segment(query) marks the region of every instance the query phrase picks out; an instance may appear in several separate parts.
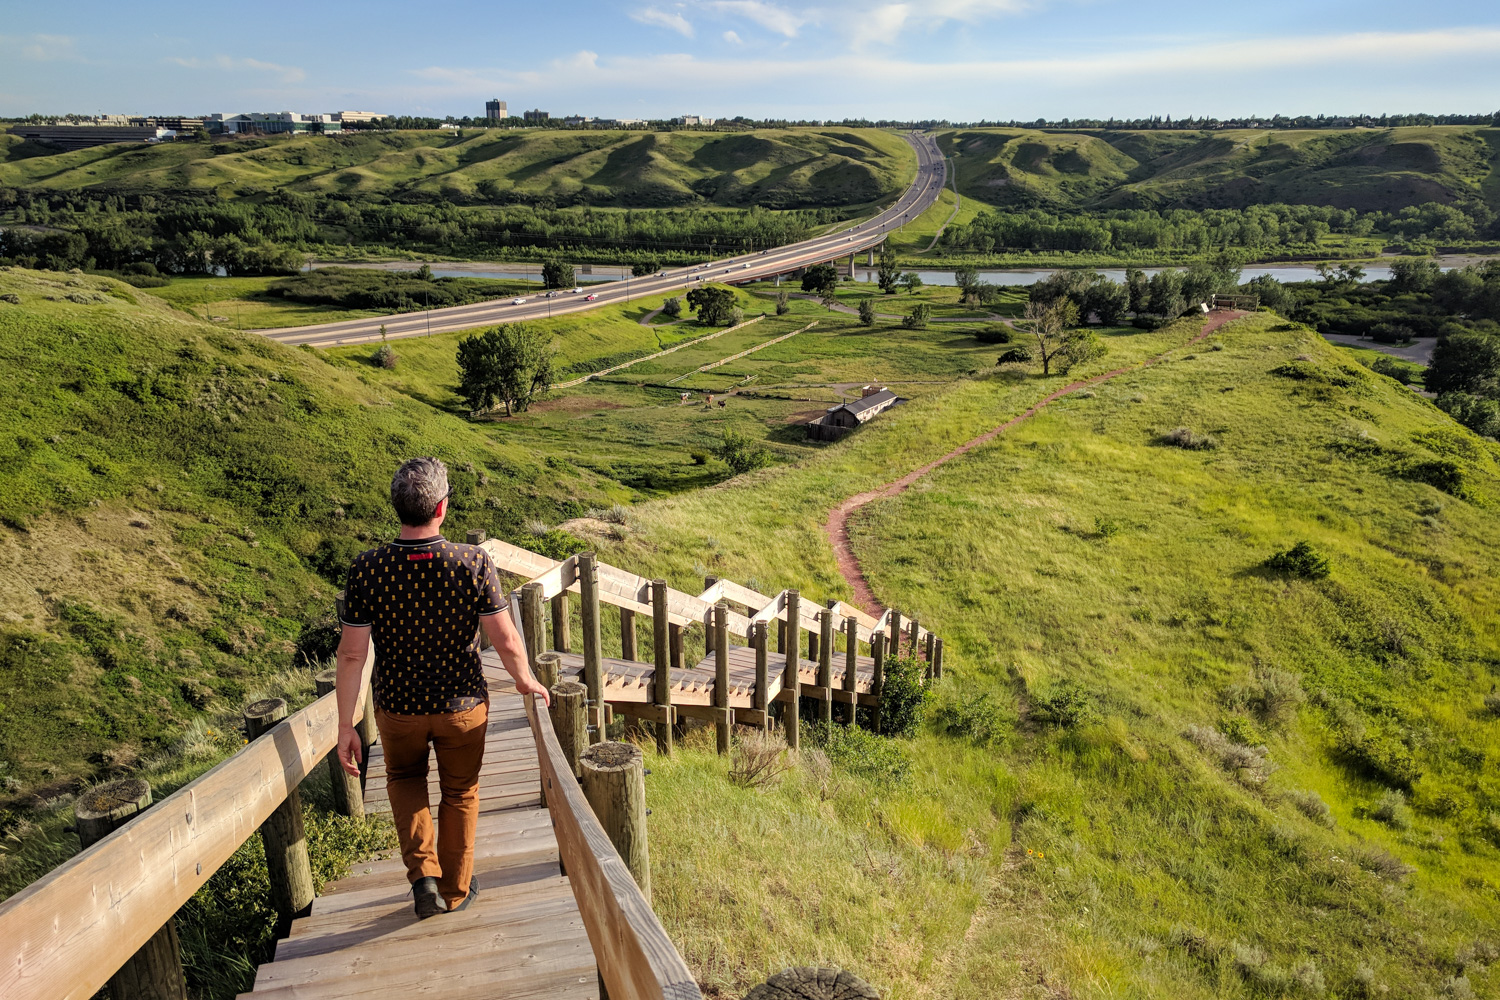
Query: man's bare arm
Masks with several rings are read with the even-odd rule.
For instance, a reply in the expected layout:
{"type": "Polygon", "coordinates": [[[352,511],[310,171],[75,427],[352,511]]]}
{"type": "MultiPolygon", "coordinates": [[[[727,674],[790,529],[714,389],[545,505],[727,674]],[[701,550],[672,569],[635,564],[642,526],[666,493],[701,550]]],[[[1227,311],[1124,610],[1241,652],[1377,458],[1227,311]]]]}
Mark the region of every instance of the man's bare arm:
{"type": "Polygon", "coordinates": [[[520,694],[536,693],[550,706],[550,693],[532,674],[523,639],[515,627],[507,611],[482,617],[481,622],[486,635],[499,656],[506,670],[515,682],[517,690],[520,694]]]}
{"type": "Polygon", "coordinates": [[[354,725],[356,715],[359,709],[364,666],[368,657],[371,631],[371,626],[355,626],[344,624],[337,653],[336,699],[339,736],[337,751],[340,765],[351,774],[358,775],[362,754],[362,747],[354,725]]]}

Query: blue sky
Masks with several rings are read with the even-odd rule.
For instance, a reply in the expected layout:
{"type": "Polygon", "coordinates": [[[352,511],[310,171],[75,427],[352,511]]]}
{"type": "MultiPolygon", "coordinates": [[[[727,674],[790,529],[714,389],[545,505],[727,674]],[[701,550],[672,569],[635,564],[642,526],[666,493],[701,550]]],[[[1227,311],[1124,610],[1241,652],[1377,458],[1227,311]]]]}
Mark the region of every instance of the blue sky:
{"type": "Polygon", "coordinates": [[[389,113],[479,115],[488,97],[505,99],[513,113],[536,106],[557,114],[659,118],[684,113],[838,119],[847,116],[976,119],[1393,112],[1489,112],[1500,109],[1500,5],[1489,2],[1354,2],[1347,0],[923,0],[834,0],[808,5],[759,0],[575,0],[571,3],[387,2],[218,3],[173,1],[7,3],[0,21],[0,113],[175,113],[366,110],[389,113]]]}

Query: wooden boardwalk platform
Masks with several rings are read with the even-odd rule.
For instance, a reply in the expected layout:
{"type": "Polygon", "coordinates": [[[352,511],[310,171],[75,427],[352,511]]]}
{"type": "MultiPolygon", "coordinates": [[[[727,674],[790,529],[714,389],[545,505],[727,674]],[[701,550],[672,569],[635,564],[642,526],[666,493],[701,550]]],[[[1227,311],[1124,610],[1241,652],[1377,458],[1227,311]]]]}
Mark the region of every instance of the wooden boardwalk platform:
{"type": "MultiPolygon", "coordinates": [[[[416,921],[405,869],[396,851],[389,859],[357,865],[348,877],[325,886],[308,916],[294,922],[289,936],[278,943],[274,962],[260,966],[253,991],[242,1000],[304,1000],[420,996],[428,1000],[502,998],[517,1000],[598,1000],[597,966],[569,880],[561,874],[551,818],[540,803],[537,747],[521,701],[492,653],[485,656],[492,701],[480,784],[481,809],[476,836],[475,872],[482,893],[467,910],[416,921]]],[[[380,746],[372,749],[364,799],[368,811],[390,815],[380,746]]],[[[428,784],[435,817],[438,798],[435,759],[428,784]]]]}
{"type": "MultiPolygon", "coordinates": [[[[604,701],[612,703],[651,703],[656,669],[652,663],[605,657],[601,661],[604,701]]],[[[695,668],[671,668],[671,704],[692,707],[712,706],[717,664],[716,653],[710,652],[695,668]]],[[[756,669],[756,651],[747,646],[731,646],[729,654],[729,707],[738,710],[751,709],[756,669]]],[[[787,654],[771,651],[768,655],[768,700],[775,700],[781,692],[787,654]]],[[[856,659],[855,693],[867,696],[873,688],[874,659],[860,654],[856,659]]],[[[583,681],[584,658],[580,653],[560,653],[559,676],[564,679],[583,681]]],[[[804,695],[816,694],[819,668],[817,661],[799,658],[798,673],[804,695]]],[[[834,654],[831,669],[831,686],[837,691],[843,690],[846,673],[845,653],[837,650],[834,654]]]]}

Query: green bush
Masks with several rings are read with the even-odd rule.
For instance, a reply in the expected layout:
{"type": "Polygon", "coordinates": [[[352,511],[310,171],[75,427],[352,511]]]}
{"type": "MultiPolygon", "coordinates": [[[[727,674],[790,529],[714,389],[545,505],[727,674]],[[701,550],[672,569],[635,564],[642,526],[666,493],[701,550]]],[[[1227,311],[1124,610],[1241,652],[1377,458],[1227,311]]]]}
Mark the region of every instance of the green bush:
{"type": "Polygon", "coordinates": [[[1413,374],[1412,367],[1390,357],[1381,357],[1370,363],[1369,367],[1374,372],[1394,379],[1402,385],[1410,385],[1413,380],[1413,374]]]}
{"type": "Polygon", "coordinates": [[[978,342],[985,344],[1008,344],[1012,342],[1013,334],[1009,326],[1002,324],[994,324],[976,330],[973,335],[978,342]]]}
{"type": "Polygon", "coordinates": [[[1161,435],[1158,440],[1162,444],[1189,450],[1210,450],[1218,447],[1218,440],[1209,434],[1198,434],[1187,427],[1183,426],[1166,432],[1161,435]]]}
{"type": "Polygon", "coordinates": [[[1364,775],[1402,789],[1409,789],[1423,774],[1409,747],[1396,736],[1386,731],[1360,732],[1356,729],[1343,734],[1338,744],[1338,752],[1345,762],[1364,775]]]}
{"type": "Polygon", "coordinates": [[[1027,350],[1023,348],[1012,348],[1000,356],[997,361],[997,366],[1011,364],[1022,364],[1032,362],[1033,358],[1032,354],[1027,350]]]}
{"type": "Polygon", "coordinates": [[[1071,682],[1064,682],[1050,689],[1044,694],[1037,694],[1032,697],[1030,717],[1044,723],[1070,728],[1097,721],[1100,717],[1090,697],[1082,688],[1071,682]]]}
{"type": "Polygon", "coordinates": [[[680,317],[682,309],[682,298],[679,296],[668,297],[664,302],[662,307],[664,314],[675,319],[680,317]]]}
{"type": "Polygon", "coordinates": [[[1466,499],[1470,492],[1467,480],[1467,470],[1463,464],[1451,459],[1414,460],[1404,462],[1398,466],[1397,471],[1401,477],[1412,481],[1424,483],[1450,495],[1466,499]]]}
{"type": "Polygon", "coordinates": [[[1275,553],[1264,562],[1265,567],[1275,572],[1307,579],[1319,579],[1328,577],[1330,573],[1330,565],[1328,559],[1317,552],[1307,541],[1303,540],[1295,544],[1291,549],[1275,553]]]}
{"type": "Polygon", "coordinates": [[[1370,811],[1371,817],[1397,830],[1404,831],[1410,829],[1412,822],[1412,814],[1403,791],[1391,789],[1382,793],[1376,804],[1370,811]]]}
{"type": "Polygon", "coordinates": [[[883,735],[908,739],[915,734],[925,715],[931,699],[931,691],[923,684],[927,663],[915,657],[888,658],[884,664],[884,676],[881,701],[881,730],[883,735]]]}
{"type": "Polygon", "coordinates": [[[857,776],[875,781],[898,783],[908,775],[911,765],[910,752],[896,739],[874,734],[861,727],[836,724],[814,723],[808,730],[809,742],[823,750],[832,764],[857,776]]]}
{"type": "Polygon", "coordinates": [[[388,344],[382,344],[375,353],[373,361],[380,367],[386,369],[394,369],[399,358],[388,344]]]}
{"type": "Polygon", "coordinates": [[[1000,741],[1008,731],[1008,726],[997,705],[992,701],[989,692],[976,695],[961,695],[939,706],[933,713],[935,727],[941,733],[955,738],[966,739],[979,746],[990,746],[1000,741]]]}
{"type": "Polygon", "coordinates": [[[931,309],[927,303],[918,303],[912,307],[911,313],[902,319],[902,328],[911,329],[917,330],[926,328],[930,317],[931,309]]]}
{"type": "Polygon", "coordinates": [[[726,429],[721,440],[713,449],[714,455],[726,463],[736,475],[769,465],[773,459],[769,451],[763,448],[756,447],[748,436],[731,429],[726,429]]]}

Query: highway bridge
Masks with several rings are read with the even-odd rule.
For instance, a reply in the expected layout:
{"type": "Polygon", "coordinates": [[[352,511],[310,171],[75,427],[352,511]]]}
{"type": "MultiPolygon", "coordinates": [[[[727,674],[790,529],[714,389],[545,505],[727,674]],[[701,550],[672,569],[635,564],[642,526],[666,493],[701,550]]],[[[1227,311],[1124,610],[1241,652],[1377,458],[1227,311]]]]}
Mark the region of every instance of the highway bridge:
{"type": "Polygon", "coordinates": [[[777,248],[664,271],[625,282],[613,282],[574,291],[559,291],[552,299],[537,293],[518,305],[509,299],[418,312],[288,328],[255,331],[284,344],[323,347],[379,341],[383,326],[389,339],[457,331],[497,323],[541,319],[620,303],[633,298],[690,289],[711,282],[742,282],[771,277],[875,248],[892,231],[914,219],[937,201],[946,179],[946,166],[934,139],[923,133],[909,133],[906,137],[918,157],[916,180],[891,207],[869,220],[837,232],[777,248]]]}

